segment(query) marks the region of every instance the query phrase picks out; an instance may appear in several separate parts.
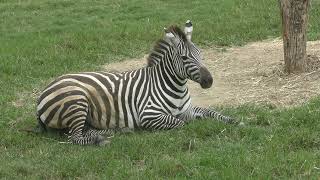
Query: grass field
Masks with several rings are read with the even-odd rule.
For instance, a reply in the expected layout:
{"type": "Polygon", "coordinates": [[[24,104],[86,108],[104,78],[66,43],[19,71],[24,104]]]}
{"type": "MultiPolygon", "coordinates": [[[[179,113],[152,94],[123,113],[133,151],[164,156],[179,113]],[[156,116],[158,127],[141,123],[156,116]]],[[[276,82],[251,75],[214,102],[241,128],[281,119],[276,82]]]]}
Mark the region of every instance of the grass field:
{"type": "MultiPolygon", "coordinates": [[[[315,179],[320,177],[320,99],[316,99],[300,107],[289,109],[275,109],[271,106],[246,105],[239,107],[222,107],[224,113],[243,120],[248,125],[244,127],[235,127],[209,120],[194,122],[179,130],[159,132],[139,132],[132,134],[114,136],[112,146],[103,148],[85,147],[57,143],[65,139],[49,135],[33,135],[18,131],[18,129],[35,126],[35,93],[42,89],[54,77],[69,72],[100,70],[100,65],[134,57],[138,57],[148,52],[154,42],[161,37],[163,27],[172,24],[183,24],[188,18],[194,21],[194,41],[202,47],[239,45],[272,37],[280,37],[280,20],[277,1],[263,0],[227,0],[221,1],[203,0],[197,1],[135,0],[131,1],[119,0],[98,1],[72,0],[0,0],[0,157],[0,178],[15,179],[60,179],[69,178],[92,179],[110,178],[114,179],[125,178],[141,179],[160,178],[217,178],[221,179],[256,178],[262,179],[279,178],[310,178],[315,179]]],[[[310,15],[308,36],[309,40],[320,39],[320,0],[313,0],[310,15]]]]}

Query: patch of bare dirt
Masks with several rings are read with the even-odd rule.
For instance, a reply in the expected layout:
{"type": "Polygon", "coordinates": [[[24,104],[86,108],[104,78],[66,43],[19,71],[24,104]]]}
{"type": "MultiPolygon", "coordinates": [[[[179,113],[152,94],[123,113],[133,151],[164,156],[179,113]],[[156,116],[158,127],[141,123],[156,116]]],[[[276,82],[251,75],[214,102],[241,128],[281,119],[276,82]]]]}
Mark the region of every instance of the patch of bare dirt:
{"type": "MultiPolygon", "coordinates": [[[[258,103],[256,104],[266,103],[281,107],[295,106],[304,103],[311,98],[320,95],[320,41],[316,41],[308,42],[307,48],[308,58],[311,65],[310,71],[306,73],[286,75],[283,71],[283,48],[281,39],[276,39],[250,43],[241,47],[233,47],[225,49],[213,48],[203,50],[204,59],[204,63],[213,75],[214,79],[214,84],[212,88],[204,90],[196,83],[189,81],[189,87],[193,100],[193,104],[201,106],[235,106],[247,103],[258,103]]],[[[133,59],[117,63],[108,64],[103,67],[109,71],[125,71],[139,68],[145,65],[146,57],[139,59],[133,59]]]]}

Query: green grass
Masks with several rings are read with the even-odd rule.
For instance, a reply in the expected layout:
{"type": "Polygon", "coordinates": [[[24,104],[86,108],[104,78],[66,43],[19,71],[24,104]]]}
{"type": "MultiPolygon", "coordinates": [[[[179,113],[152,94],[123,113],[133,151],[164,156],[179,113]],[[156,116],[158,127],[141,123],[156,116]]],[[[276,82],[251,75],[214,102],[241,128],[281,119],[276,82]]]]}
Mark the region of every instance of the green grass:
{"type": "MultiPolygon", "coordinates": [[[[225,109],[225,113],[242,119],[248,124],[244,127],[234,127],[211,121],[195,122],[179,130],[152,133],[148,132],[141,132],[129,135],[119,135],[114,138],[111,146],[106,148],[82,147],[57,143],[63,140],[49,135],[32,135],[16,130],[35,125],[35,98],[34,93],[40,90],[53,78],[63,73],[81,71],[98,70],[102,64],[118,61],[128,58],[138,57],[148,52],[154,42],[162,36],[163,27],[172,24],[183,24],[188,18],[194,21],[194,41],[202,47],[242,45],[248,42],[280,36],[280,14],[277,2],[268,0],[229,0],[219,1],[205,0],[197,1],[135,0],[131,1],[117,0],[102,1],[68,0],[0,0],[0,147],[0,177],[11,179],[32,178],[58,179],[79,177],[84,179],[109,177],[114,179],[131,177],[149,179],[154,177],[161,178],[240,178],[287,178],[320,177],[320,170],[313,167],[320,167],[319,113],[320,99],[316,99],[307,105],[292,109],[275,109],[250,105],[240,107],[225,109]]],[[[308,35],[309,40],[320,39],[320,0],[313,0],[310,15],[308,35]]]]}
{"type": "Polygon", "coordinates": [[[139,132],[127,135],[119,134],[114,137],[111,146],[102,148],[94,147],[84,147],[57,143],[66,139],[45,135],[27,135],[14,131],[15,135],[6,131],[2,138],[1,160],[6,163],[1,164],[0,176],[20,178],[26,177],[31,178],[39,177],[43,179],[53,178],[78,177],[85,179],[92,178],[107,178],[114,179],[123,178],[144,179],[157,178],[201,178],[205,179],[220,178],[231,178],[235,179],[244,178],[264,179],[276,178],[307,178],[320,176],[320,172],[317,168],[320,164],[320,135],[319,131],[320,127],[318,119],[320,115],[320,99],[316,99],[307,105],[289,110],[271,109],[267,106],[242,106],[235,109],[226,109],[227,113],[238,118],[243,118],[247,125],[243,127],[236,127],[209,120],[195,121],[180,129],[161,132],[139,132]]]}

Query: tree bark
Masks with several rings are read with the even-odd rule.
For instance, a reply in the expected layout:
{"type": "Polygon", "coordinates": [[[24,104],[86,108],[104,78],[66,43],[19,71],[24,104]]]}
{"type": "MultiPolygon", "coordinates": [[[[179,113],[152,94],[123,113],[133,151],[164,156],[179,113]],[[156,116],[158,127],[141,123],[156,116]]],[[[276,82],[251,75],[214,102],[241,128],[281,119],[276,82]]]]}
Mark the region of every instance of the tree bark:
{"type": "Polygon", "coordinates": [[[281,10],[282,26],[282,31],[284,52],[285,70],[286,72],[291,73],[298,72],[302,72],[306,70],[306,45],[307,39],[306,32],[308,20],[308,11],[310,4],[310,0],[279,0],[280,10],[281,10]]]}

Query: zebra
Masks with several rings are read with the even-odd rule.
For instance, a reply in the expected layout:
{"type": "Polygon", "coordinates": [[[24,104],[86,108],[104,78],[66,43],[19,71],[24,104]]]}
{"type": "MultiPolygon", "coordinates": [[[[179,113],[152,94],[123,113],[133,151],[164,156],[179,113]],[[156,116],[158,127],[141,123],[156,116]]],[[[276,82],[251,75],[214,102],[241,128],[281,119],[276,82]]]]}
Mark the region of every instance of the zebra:
{"type": "Polygon", "coordinates": [[[53,81],[43,90],[38,99],[37,110],[37,114],[39,125],[45,130],[49,128],[54,129],[67,129],[69,134],[68,138],[70,142],[74,144],[87,145],[92,144],[99,145],[103,145],[110,142],[104,137],[109,133],[115,130],[123,130],[127,129],[132,130],[140,129],[151,130],[166,130],[181,127],[193,119],[209,118],[213,118],[226,123],[237,123],[237,121],[229,117],[223,115],[211,109],[198,107],[191,104],[191,97],[186,83],[189,79],[198,83],[203,88],[210,88],[214,82],[211,74],[202,62],[202,56],[200,50],[191,40],[193,29],[192,22],[188,19],[183,32],[178,26],[173,25],[165,29],[164,37],[156,42],[154,47],[147,58],[147,65],[137,70],[122,72],[87,72],[62,75],[53,81]]]}

